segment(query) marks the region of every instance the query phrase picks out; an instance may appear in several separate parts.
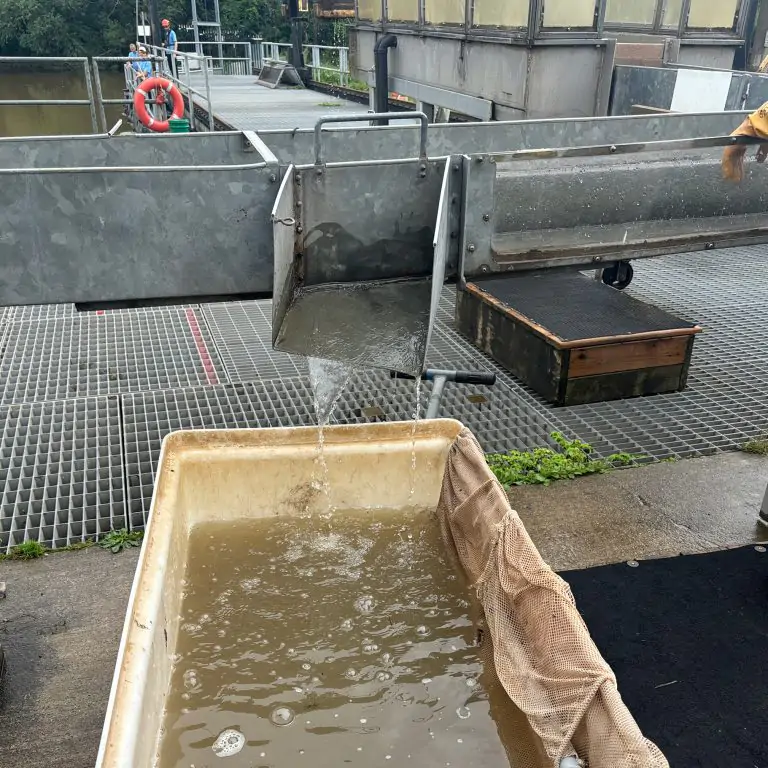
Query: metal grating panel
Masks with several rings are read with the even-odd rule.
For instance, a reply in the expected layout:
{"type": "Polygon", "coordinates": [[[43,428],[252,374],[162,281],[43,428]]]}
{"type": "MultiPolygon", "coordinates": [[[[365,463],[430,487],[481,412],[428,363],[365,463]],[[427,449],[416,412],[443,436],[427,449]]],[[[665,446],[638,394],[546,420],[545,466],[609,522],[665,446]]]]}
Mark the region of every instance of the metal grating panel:
{"type": "Polygon", "coordinates": [[[0,446],[0,486],[3,492],[0,507],[0,554],[27,540],[37,541],[56,547],[99,536],[111,530],[125,526],[124,490],[119,402],[116,396],[0,407],[0,421],[3,425],[2,442],[0,446]]]}
{"type": "Polygon", "coordinates": [[[0,368],[0,400],[2,404],[52,400],[204,384],[216,384],[227,378],[205,324],[194,309],[174,308],[149,313],[128,311],[15,323],[9,328],[0,368]]]}
{"type": "Polygon", "coordinates": [[[131,526],[136,528],[144,526],[149,511],[156,466],[163,437],[173,431],[189,429],[225,429],[300,426],[314,423],[311,395],[307,383],[301,380],[289,381],[276,381],[171,390],[124,395],[122,399],[128,513],[131,526]]]}
{"type": "Polygon", "coordinates": [[[272,350],[272,301],[249,301],[223,304],[212,304],[203,306],[204,316],[213,335],[217,349],[232,383],[295,377],[307,375],[308,371],[306,362],[303,358],[272,350]]]}

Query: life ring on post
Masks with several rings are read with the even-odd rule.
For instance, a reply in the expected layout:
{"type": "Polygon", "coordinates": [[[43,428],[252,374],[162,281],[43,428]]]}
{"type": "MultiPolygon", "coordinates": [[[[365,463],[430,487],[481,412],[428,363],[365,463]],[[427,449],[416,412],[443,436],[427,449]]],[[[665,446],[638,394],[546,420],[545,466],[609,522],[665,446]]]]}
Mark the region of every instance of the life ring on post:
{"type": "Polygon", "coordinates": [[[184,117],[185,109],[184,101],[179,88],[167,79],[158,77],[154,77],[144,80],[134,91],[133,104],[136,115],[142,124],[150,130],[156,132],[169,132],[169,120],[157,120],[149,113],[146,103],[147,96],[156,89],[166,93],[171,97],[173,104],[173,111],[170,119],[179,119],[184,117]]]}

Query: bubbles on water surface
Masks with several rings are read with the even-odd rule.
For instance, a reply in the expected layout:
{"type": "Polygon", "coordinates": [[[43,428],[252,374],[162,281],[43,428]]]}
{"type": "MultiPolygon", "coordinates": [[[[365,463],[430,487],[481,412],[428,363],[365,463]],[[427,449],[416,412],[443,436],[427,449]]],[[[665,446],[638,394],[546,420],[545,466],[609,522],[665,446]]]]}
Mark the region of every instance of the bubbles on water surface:
{"type": "Polygon", "coordinates": [[[183,675],[183,682],[184,686],[187,690],[191,690],[197,687],[198,681],[197,674],[195,670],[186,670],[183,675]]]}
{"type": "Polygon", "coordinates": [[[219,734],[212,747],[213,751],[216,756],[221,758],[228,757],[238,754],[242,750],[246,743],[246,739],[244,735],[235,729],[228,729],[219,734]]]}
{"type": "Polygon", "coordinates": [[[470,718],[471,712],[469,708],[465,706],[459,707],[456,711],[457,716],[462,720],[470,718]]]}
{"type": "Polygon", "coordinates": [[[357,611],[363,614],[369,614],[375,609],[375,602],[372,596],[367,595],[361,597],[356,600],[354,606],[357,611]]]}
{"type": "Polygon", "coordinates": [[[345,677],[349,679],[355,679],[357,675],[357,671],[353,668],[348,668],[345,673],[345,677]]]}
{"type": "Polygon", "coordinates": [[[467,687],[472,688],[476,687],[477,683],[476,679],[470,677],[466,679],[466,683],[467,687]]]}
{"type": "Polygon", "coordinates": [[[376,679],[381,682],[385,682],[391,679],[391,675],[388,673],[383,671],[379,671],[376,676],[376,679]]]}
{"type": "Polygon", "coordinates": [[[416,632],[419,636],[424,637],[428,636],[430,634],[430,630],[424,625],[421,625],[417,627],[416,632]]]}
{"type": "Polygon", "coordinates": [[[295,714],[291,708],[284,706],[275,708],[270,715],[270,720],[274,725],[282,727],[290,725],[295,721],[295,714]]]}
{"type": "Polygon", "coordinates": [[[308,671],[311,669],[311,665],[309,663],[306,663],[302,664],[302,669],[306,671],[308,671]]]}

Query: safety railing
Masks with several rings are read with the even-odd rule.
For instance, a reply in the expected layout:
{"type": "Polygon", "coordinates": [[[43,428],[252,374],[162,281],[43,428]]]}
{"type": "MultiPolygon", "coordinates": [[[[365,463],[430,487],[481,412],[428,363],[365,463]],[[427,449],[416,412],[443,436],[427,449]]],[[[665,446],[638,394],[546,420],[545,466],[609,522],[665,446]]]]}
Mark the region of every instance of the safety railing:
{"type": "MultiPolygon", "coordinates": [[[[303,46],[306,66],[311,70],[313,79],[320,82],[326,79],[334,80],[338,77],[338,83],[343,86],[348,85],[350,72],[349,67],[349,51],[348,47],[315,45],[308,44],[303,46]],[[323,73],[328,73],[332,76],[324,78],[323,73]]],[[[261,57],[263,61],[274,62],[288,62],[292,45],[287,43],[279,43],[263,40],[260,44],[261,57]]]]}
{"type": "Polygon", "coordinates": [[[211,95],[211,70],[208,65],[207,56],[177,51],[172,60],[172,69],[170,68],[164,49],[156,46],[148,46],[154,58],[162,58],[165,76],[178,85],[183,94],[186,90],[189,105],[190,115],[193,119],[194,107],[194,96],[200,97],[205,103],[200,105],[208,113],[208,126],[209,132],[215,130],[213,105],[211,95]],[[200,78],[202,78],[202,91],[193,85],[193,72],[199,73],[196,84],[200,86],[200,78]],[[182,74],[184,75],[184,83],[181,79],[182,74]]]}
{"type": "Polygon", "coordinates": [[[98,134],[97,110],[96,101],[87,58],[83,57],[6,57],[0,57],[0,64],[60,64],[65,63],[82,65],[87,98],[81,99],[10,99],[0,100],[0,107],[25,106],[88,106],[90,111],[93,132],[98,134]]]}
{"type": "MultiPolygon", "coordinates": [[[[101,128],[104,133],[108,132],[110,128],[107,121],[106,107],[112,105],[128,106],[132,103],[134,90],[139,83],[139,71],[136,66],[142,59],[125,56],[110,57],[106,56],[92,57],[91,62],[97,107],[101,128]],[[127,98],[104,98],[102,88],[100,64],[123,63],[124,69],[127,98]]],[[[153,75],[160,74],[162,70],[162,60],[155,55],[144,60],[150,62],[153,75]]]]}
{"type": "Polygon", "coordinates": [[[214,74],[237,75],[251,75],[254,71],[255,65],[251,43],[247,42],[223,41],[217,41],[179,42],[178,46],[179,52],[190,52],[205,58],[208,66],[214,74]]]}

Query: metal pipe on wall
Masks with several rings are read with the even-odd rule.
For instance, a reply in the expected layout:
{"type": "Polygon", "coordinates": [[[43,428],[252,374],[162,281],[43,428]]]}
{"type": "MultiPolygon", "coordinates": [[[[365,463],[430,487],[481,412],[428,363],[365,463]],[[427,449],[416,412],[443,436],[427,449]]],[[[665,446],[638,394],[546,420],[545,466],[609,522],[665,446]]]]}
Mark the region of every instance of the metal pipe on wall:
{"type": "MultiPolygon", "coordinates": [[[[382,114],[388,112],[389,98],[389,82],[388,49],[397,47],[398,43],[397,38],[394,34],[388,33],[378,39],[374,47],[375,71],[375,112],[382,114]]],[[[384,118],[376,121],[376,125],[389,125],[388,119],[384,118]]]]}

